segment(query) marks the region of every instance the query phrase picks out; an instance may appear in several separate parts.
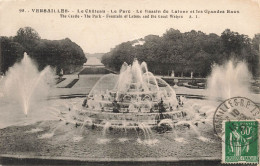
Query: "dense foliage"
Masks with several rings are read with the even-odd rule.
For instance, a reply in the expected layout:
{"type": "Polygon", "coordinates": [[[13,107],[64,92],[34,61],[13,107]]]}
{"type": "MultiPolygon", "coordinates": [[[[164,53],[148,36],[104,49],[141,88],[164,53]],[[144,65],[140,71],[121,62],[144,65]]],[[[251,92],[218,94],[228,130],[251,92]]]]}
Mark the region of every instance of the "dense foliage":
{"type": "Polygon", "coordinates": [[[260,34],[256,35],[252,41],[248,36],[226,29],[220,36],[212,33],[208,35],[200,31],[193,31],[182,33],[178,30],[170,29],[162,36],[150,35],[138,40],[144,42],[143,44],[136,45],[137,40],[125,42],[118,45],[113,49],[102,57],[102,63],[115,70],[119,71],[123,62],[132,63],[133,59],[137,57],[139,61],[146,61],[148,65],[149,70],[157,74],[164,74],[162,75],[170,74],[173,69],[176,75],[179,76],[183,75],[189,76],[191,71],[196,76],[206,76],[210,73],[212,64],[221,64],[227,60],[230,59],[242,60],[247,62],[250,70],[255,76],[258,70],[260,34]]]}
{"type": "Polygon", "coordinates": [[[24,52],[27,52],[30,57],[33,58],[38,65],[39,69],[42,70],[45,66],[49,65],[56,68],[57,73],[63,68],[64,73],[70,73],[75,71],[79,68],[86,62],[86,58],[83,51],[80,46],[73,42],[68,38],[61,40],[51,40],[41,39],[38,33],[33,29],[29,27],[21,28],[17,31],[16,36],[12,37],[0,37],[0,44],[1,52],[0,56],[1,60],[0,61],[2,65],[0,65],[2,72],[6,72],[10,66],[11,66],[16,62],[22,59],[24,52]]]}

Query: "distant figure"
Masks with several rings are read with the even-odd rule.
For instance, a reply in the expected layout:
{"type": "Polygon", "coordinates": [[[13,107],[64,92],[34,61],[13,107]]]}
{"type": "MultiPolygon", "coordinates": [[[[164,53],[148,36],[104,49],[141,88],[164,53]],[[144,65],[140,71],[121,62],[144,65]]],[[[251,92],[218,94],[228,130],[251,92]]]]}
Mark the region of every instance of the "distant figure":
{"type": "Polygon", "coordinates": [[[59,75],[61,79],[63,75],[64,74],[63,69],[61,69],[59,75]]]}
{"type": "Polygon", "coordinates": [[[79,75],[78,73],[78,80],[80,76],[79,75]]]}
{"type": "Polygon", "coordinates": [[[60,76],[63,76],[64,72],[63,74],[63,69],[60,69],[60,76]]]}
{"type": "Polygon", "coordinates": [[[85,99],[84,100],[82,105],[84,108],[87,104],[87,100],[88,102],[87,98],[85,99]]]}

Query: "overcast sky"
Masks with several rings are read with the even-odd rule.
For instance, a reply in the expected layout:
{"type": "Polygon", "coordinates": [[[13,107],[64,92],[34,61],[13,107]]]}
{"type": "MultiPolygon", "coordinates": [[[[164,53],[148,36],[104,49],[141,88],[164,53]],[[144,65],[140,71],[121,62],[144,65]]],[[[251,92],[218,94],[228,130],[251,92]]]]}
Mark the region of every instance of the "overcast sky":
{"type": "Polygon", "coordinates": [[[227,28],[240,33],[248,35],[252,38],[256,33],[260,33],[260,7],[256,0],[168,0],[91,0],[82,1],[78,0],[54,0],[41,0],[0,1],[0,36],[14,36],[20,27],[30,26],[36,30],[43,39],[57,40],[66,38],[67,37],[81,46],[84,51],[90,53],[103,52],[107,52],[116,45],[123,42],[143,37],[150,34],[161,35],[169,28],[179,29],[182,33],[193,30],[199,30],[207,33],[215,33],[219,35],[227,28]],[[189,14],[183,15],[186,17],[182,19],[103,19],[64,19],[60,18],[59,14],[39,14],[32,13],[30,9],[40,9],[38,8],[54,9],[58,9],[62,8],[74,11],[78,9],[103,9],[107,11],[113,9],[145,10],[145,9],[154,10],[162,10],[166,9],[171,10],[225,10],[239,10],[240,14],[198,14],[199,18],[195,19],[188,19],[189,14]],[[30,10],[30,12],[24,13],[19,13],[19,9],[30,10]]]}

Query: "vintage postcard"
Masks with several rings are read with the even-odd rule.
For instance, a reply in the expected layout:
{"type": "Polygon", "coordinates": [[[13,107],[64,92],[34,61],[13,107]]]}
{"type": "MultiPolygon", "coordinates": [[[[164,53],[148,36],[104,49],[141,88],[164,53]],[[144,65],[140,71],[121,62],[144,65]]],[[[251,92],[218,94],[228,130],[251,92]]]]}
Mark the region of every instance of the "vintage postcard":
{"type": "Polygon", "coordinates": [[[0,0],[0,165],[149,165],[259,165],[260,76],[260,0],[254,0],[125,0],[0,0]]]}

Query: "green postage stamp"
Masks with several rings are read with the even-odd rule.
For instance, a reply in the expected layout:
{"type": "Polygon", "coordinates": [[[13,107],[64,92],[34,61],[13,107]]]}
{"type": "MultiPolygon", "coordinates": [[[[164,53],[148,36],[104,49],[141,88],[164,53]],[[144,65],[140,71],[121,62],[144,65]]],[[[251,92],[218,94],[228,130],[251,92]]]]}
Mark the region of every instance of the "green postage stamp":
{"type": "Polygon", "coordinates": [[[223,129],[224,129],[223,142],[222,145],[222,163],[258,163],[259,159],[258,152],[258,121],[249,120],[241,121],[235,120],[237,121],[224,121],[223,129]]]}

